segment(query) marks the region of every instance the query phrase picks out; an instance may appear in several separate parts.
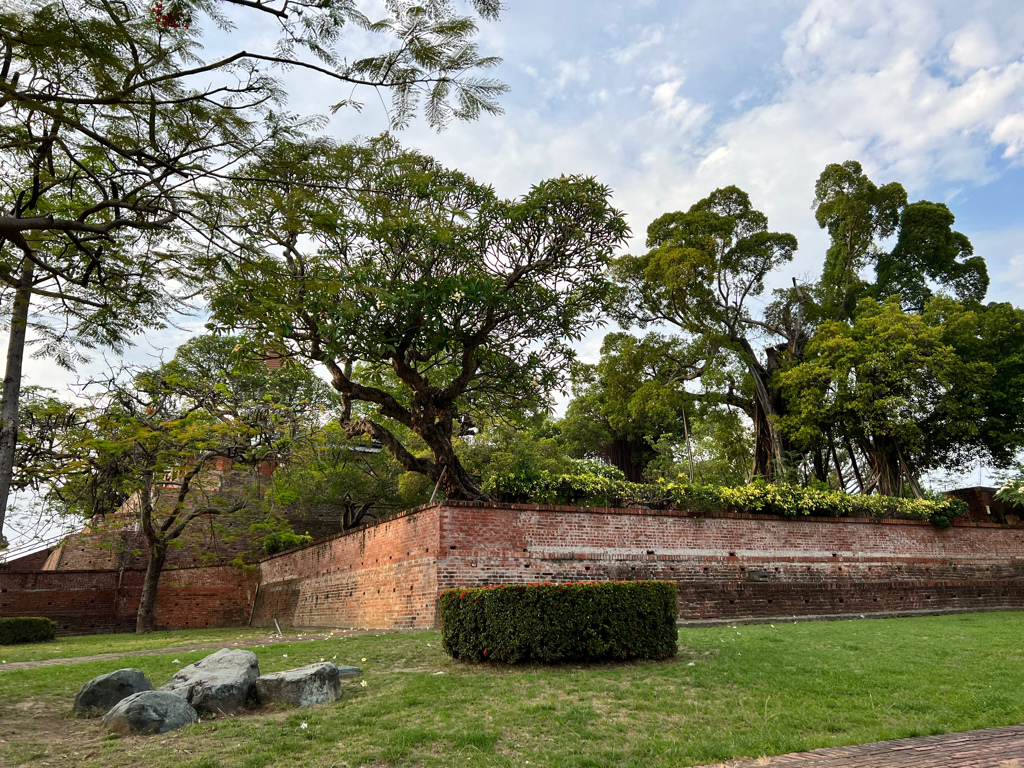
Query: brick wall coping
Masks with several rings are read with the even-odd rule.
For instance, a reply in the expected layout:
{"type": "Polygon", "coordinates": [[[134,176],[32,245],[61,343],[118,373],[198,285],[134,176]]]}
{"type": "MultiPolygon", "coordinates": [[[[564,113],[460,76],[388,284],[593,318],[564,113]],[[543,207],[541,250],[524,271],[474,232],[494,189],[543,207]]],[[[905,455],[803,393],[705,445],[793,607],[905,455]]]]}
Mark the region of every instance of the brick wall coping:
{"type": "MultiPolygon", "coordinates": [[[[926,527],[934,525],[928,521],[885,518],[822,517],[810,516],[793,517],[739,512],[718,512],[714,511],[696,512],[691,510],[608,507],[598,507],[479,501],[444,500],[426,504],[403,511],[385,519],[361,525],[301,547],[290,549],[260,558],[255,562],[262,563],[315,547],[386,524],[430,510],[443,508],[494,509],[529,512],[551,512],[630,516],[668,517],[704,519],[729,519],[763,521],[778,521],[795,524],[810,523],[874,525],[889,525],[926,527]]],[[[1024,526],[984,522],[954,521],[953,528],[996,528],[1014,530],[1024,526]]]]}

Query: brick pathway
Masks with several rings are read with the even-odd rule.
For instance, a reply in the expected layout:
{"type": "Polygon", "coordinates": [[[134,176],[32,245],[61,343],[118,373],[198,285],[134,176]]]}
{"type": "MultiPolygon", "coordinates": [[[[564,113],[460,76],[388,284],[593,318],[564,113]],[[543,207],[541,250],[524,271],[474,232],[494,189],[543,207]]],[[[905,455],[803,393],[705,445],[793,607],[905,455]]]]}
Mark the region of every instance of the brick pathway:
{"type": "Polygon", "coordinates": [[[0,665],[0,671],[23,669],[70,664],[134,656],[172,654],[197,650],[210,650],[234,647],[250,648],[265,645],[327,639],[364,634],[384,634],[390,630],[362,630],[343,629],[330,632],[281,637],[256,638],[234,641],[228,641],[153,649],[149,649],[75,657],[69,657],[6,663],[0,665]]]}
{"type": "Polygon", "coordinates": [[[803,768],[1024,768],[1024,724],[994,729],[978,730],[961,733],[886,741],[863,745],[823,749],[749,761],[732,762],[704,768],[773,768],[777,766],[799,766],[803,768]]]}

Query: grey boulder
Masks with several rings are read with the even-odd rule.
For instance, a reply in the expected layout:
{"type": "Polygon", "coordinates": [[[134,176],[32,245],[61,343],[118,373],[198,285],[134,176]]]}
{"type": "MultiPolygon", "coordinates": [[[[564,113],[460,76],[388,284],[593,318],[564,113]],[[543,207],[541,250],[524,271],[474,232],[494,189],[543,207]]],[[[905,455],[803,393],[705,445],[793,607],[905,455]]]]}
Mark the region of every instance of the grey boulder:
{"type": "Polygon", "coordinates": [[[256,680],[256,691],[257,699],[260,703],[279,702],[302,706],[306,706],[335,701],[341,696],[341,679],[354,677],[360,675],[360,670],[353,667],[339,667],[328,661],[309,665],[295,669],[264,675],[256,680]]]}
{"type": "Polygon", "coordinates": [[[118,703],[103,717],[102,724],[111,731],[125,735],[165,733],[198,722],[198,715],[194,708],[179,696],[161,691],[145,691],[129,696],[118,703]]]}
{"type": "Polygon", "coordinates": [[[161,686],[159,690],[180,696],[199,712],[218,714],[229,714],[244,708],[254,692],[254,685],[259,673],[257,657],[251,652],[238,649],[222,649],[178,671],[167,684],[161,686]]]}
{"type": "Polygon", "coordinates": [[[82,687],[75,698],[72,712],[83,715],[99,715],[105,713],[126,697],[136,693],[153,690],[153,686],[140,670],[132,668],[124,668],[93,678],[82,687]]]}

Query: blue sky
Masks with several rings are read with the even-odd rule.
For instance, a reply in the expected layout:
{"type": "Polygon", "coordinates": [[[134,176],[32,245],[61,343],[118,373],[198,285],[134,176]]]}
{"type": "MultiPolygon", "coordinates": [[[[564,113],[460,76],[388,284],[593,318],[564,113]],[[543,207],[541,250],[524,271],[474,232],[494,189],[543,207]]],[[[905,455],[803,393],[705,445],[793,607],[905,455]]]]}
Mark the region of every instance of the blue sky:
{"type": "MultiPolygon", "coordinates": [[[[436,132],[419,122],[402,132],[401,140],[494,185],[502,195],[516,196],[544,178],[573,173],[593,175],[614,189],[614,203],[626,212],[635,235],[631,248],[640,251],[648,223],[662,212],[683,209],[718,187],[737,183],[768,216],[773,229],[795,233],[801,245],[796,260],[776,281],[817,275],[827,243],[812,216],[813,182],[827,163],[859,159],[875,182],[902,181],[912,198],[947,202],[993,276],[989,299],[1021,303],[1024,275],[1024,8],[1020,0],[725,0],[690,2],[663,0],[509,0],[501,21],[481,23],[480,48],[504,60],[492,73],[512,88],[502,101],[506,113],[436,132]]],[[[284,75],[292,112],[321,113],[350,93],[333,82],[294,72],[284,75]]],[[[341,140],[380,133],[388,118],[376,94],[363,91],[364,112],[344,111],[332,119],[328,130],[341,140]]],[[[148,334],[130,356],[139,361],[167,355],[204,322],[198,317],[173,330],[148,334]]],[[[256,50],[272,46],[273,30],[250,19],[229,36],[211,35],[211,47],[256,50]]],[[[48,361],[29,361],[29,381],[56,386],[75,377],[56,374],[48,361]]],[[[353,30],[341,41],[343,51],[355,58],[373,49],[373,39],[353,30]]],[[[595,357],[602,331],[586,338],[579,349],[584,358],[595,357]]]]}
{"type": "MultiPolygon", "coordinates": [[[[502,101],[506,112],[436,133],[420,122],[403,131],[400,138],[514,197],[546,177],[575,173],[593,175],[613,188],[615,204],[626,212],[635,236],[630,248],[640,250],[648,223],[663,212],[685,208],[717,187],[735,183],[748,192],[775,229],[798,235],[799,255],[778,284],[817,274],[828,242],[812,217],[813,182],[827,163],[858,159],[876,183],[903,182],[912,198],[947,202],[993,276],[990,300],[1015,301],[1024,284],[1024,9],[1019,0],[847,0],[679,1],[510,0],[501,21],[481,24],[481,50],[504,58],[494,74],[512,88],[502,101]]],[[[350,93],[333,83],[302,75],[286,79],[292,110],[315,114],[350,93]]],[[[332,119],[329,131],[341,139],[379,133],[388,119],[377,95],[356,92],[367,106],[362,113],[344,112],[332,119]]],[[[344,43],[355,57],[372,49],[365,35],[351,33],[344,43]]],[[[580,351],[594,354],[593,338],[580,351]]],[[[242,27],[233,37],[250,37],[242,27]]]]}

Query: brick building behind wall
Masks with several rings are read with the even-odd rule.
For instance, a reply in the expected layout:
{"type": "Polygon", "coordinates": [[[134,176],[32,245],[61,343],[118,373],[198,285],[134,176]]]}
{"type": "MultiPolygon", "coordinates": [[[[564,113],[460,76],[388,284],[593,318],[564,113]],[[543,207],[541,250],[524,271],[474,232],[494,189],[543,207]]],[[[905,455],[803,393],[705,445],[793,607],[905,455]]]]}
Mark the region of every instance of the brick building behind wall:
{"type": "MultiPolygon", "coordinates": [[[[148,549],[144,535],[138,529],[138,517],[132,499],[113,516],[91,520],[83,532],[70,536],[53,551],[43,566],[43,570],[69,571],[143,569],[148,559],[148,549]]],[[[262,513],[243,511],[226,516],[206,515],[195,519],[168,551],[167,568],[190,568],[229,562],[239,557],[252,562],[260,556],[259,543],[249,529],[253,521],[262,518],[262,513]]],[[[262,500],[275,466],[267,464],[254,468],[237,466],[227,459],[218,459],[208,472],[204,472],[189,503],[207,503],[214,497],[226,505],[244,498],[262,500]]],[[[309,533],[316,540],[341,532],[341,510],[325,506],[307,510],[287,506],[278,511],[297,534],[309,533]]]]}

